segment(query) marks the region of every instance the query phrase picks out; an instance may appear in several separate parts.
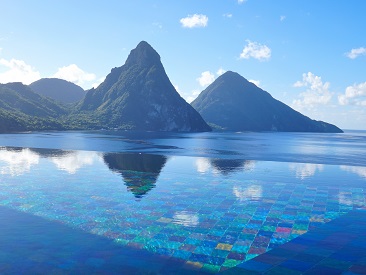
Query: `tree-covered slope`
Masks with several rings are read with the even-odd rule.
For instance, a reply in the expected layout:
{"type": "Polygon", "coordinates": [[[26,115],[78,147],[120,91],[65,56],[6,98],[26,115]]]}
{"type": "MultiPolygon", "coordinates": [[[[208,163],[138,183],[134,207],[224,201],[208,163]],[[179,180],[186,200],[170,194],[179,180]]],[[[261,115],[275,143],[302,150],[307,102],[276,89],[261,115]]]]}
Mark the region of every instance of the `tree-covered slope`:
{"type": "Polygon", "coordinates": [[[0,84],[0,106],[3,110],[19,112],[32,116],[47,117],[57,117],[67,113],[66,108],[58,104],[52,100],[36,93],[29,87],[20,83],[9,83],[7,84],[0,84]]]}
{"type": "Polygon", "coordinates": [[[0,132],[24,131],[33,130],[60,130],[66,128],[57,120],[61,116],[67,114],[67,109],[53,101],[36,93],[27,86],[20,83],[9,83],[7,84],[0,84],[0,132]]]}

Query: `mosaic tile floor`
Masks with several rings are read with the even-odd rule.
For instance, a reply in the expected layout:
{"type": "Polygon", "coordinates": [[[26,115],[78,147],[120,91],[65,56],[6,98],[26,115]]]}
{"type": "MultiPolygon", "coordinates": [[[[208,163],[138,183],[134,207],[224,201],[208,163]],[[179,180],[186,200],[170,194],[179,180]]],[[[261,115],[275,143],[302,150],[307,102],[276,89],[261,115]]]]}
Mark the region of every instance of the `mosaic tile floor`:
{"type": "Polygon", "coordinates": [[[222,274],[326,274],[346,274],[351,275],[362,274],[366,274],[366,210],[356,210],[344,215],[305,234],[279,247],[259,256],[254,259],[240,264],[222,274]]]}
{"type": "MultiPolygon", "coordinates": [[[[342,183],[333,177],[327,176],[328,181],[306,179],[291,168],[295,164],[262,162],[252,163],[238,172],[220,173],[215,161],[211,172],[192,169],[198,162],[197,158],[179,157],[170,160],[159,157],[156,165],[156,158],[132,156],[121,154],[114,156],[89,152],[87,166],[80,166],[78,170],[68,170],[60,164],[60,160],[75,152],[65,152],[56,156],[38,153],[40,157],[37,164],[25,172],[3,173],[0,182],[0,205],[73,228],[111,241],[121,249],[140,251],[139,257],[147,258],[152,255],[176,261],[186,269],[212,273],[240,268],[255,257],[272,250],[325,223],[338,218],[352,210],[365,205],[364,179],[347,173],[335,166],[313,166],[323,173],[342,173],[342,183]],[[121,169],[121,163],[130,163],[135,161],[135,170],[121,169]],[[343,181],[357,183],[344,185],[343,181]],[[153,159],[153,166],[148,165],[153,159]]],[[[105,263],[111,255],[106,251],[103,255],[92,257],[94,263],[105,263]]],[[[69,255],[64,256],[72,259],[78,250],[77,246],[70,244],[69,255]]],[[[71,260],[75,263],[63,266],[65,271],[73,270],[78,259],[71,260]]],[[[10,167],[3,166],[0,171],[11,171],[10,167]]],[[[287,268],[296,263],[289,261],[287,268]]],[[[31,223],[26,225],[32,227],[31,223]]]]}

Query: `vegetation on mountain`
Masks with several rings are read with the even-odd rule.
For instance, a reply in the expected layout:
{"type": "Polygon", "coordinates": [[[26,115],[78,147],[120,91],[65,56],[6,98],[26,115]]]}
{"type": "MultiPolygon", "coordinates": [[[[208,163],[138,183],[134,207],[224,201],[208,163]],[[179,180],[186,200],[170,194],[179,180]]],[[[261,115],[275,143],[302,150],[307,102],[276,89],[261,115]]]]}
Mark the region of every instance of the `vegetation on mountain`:
{"type": "Polygon", "coordinates": [[[34,92],[27,86],[20,83],[10,83],[6,84],[0,84],[0,132],[28,131],[33,130],[62,130],[66,128],[57,119],[58,117],[67,114],[67,108],[58,104],[50,99],[41,96],[34,92]]]}

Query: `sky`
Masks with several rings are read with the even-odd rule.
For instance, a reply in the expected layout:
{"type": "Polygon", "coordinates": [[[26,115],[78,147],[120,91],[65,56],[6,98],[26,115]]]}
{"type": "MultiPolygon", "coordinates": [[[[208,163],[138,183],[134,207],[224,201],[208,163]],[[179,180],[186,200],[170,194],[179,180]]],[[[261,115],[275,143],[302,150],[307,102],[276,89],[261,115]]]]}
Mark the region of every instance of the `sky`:
{"type": "Polygon", "coordinates": [[[353,129],[366,130],[366,0],[275,0],[136,0],[132,1],[122,0],[97,1],[93,0],[65,0],[61,1],[47,0],[0,0],[0,84],[18,81],[28,84],[45,77],[57,77],[73,82],[87,90],[101,83],[112,68],[122,66],[131,50],[142,40],[146,41],[159,53],[169,79],[183,98],[190,102],[221,74],[228,70],[236,72],[269,93],[275,98],[313,119],[333,123],[343,129],[353,129]]]}

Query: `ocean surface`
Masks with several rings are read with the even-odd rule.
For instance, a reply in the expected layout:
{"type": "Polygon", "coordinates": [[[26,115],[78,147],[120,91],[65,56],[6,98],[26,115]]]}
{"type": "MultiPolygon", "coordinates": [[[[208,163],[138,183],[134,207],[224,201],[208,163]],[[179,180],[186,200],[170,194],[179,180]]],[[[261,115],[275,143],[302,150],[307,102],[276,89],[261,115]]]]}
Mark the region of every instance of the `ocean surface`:
{"type": "Polygon", "coordinates": [[[216,273],[238,265],[301,235],[354,209],[365,208],[366,186],[366,131],[347,131],[342,134],[288,133],[151,133],[99,131],[95,132],[37,132],[0,135],[0,272],[10,273],[55,272],[96,272],[117,273],[123,271],[168,273],[187,269],[211,273],[216,273]]]}

